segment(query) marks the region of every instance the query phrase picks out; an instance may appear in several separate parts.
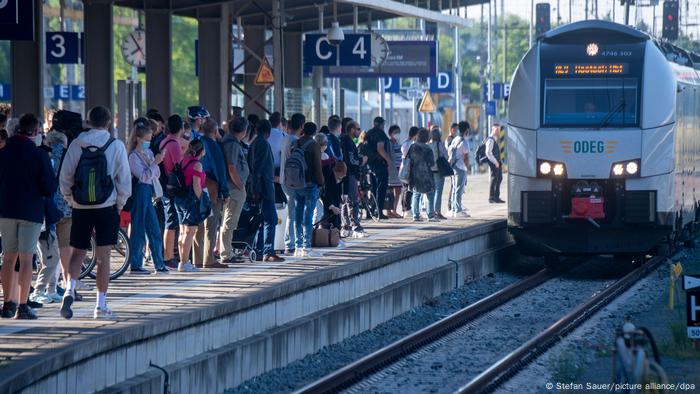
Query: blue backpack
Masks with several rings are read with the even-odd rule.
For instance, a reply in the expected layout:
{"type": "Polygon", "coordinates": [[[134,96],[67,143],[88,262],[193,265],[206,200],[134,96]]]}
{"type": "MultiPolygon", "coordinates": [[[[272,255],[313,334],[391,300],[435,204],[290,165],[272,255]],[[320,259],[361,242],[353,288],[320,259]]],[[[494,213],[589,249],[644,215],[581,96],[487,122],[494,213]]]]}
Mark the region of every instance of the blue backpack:
{"type": "Polygon", "coordinates": [[[74,180],[74,184],[72,188],[73,199],[79,204],[88,206],[102,204],[109,198],[114,190],[114,185],[113,180],[108,170],[107,159],[104,153],[114,140],[111,136],[106,144],[100,148],[93,146],[83,147],[82,152],[75,173],[74,180]]]}

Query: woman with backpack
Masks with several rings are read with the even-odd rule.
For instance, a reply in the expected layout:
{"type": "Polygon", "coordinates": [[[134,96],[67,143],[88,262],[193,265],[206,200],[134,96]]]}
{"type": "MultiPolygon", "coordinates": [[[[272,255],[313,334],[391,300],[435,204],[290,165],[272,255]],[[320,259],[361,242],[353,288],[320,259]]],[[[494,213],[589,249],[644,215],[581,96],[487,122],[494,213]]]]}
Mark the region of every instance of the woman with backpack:
{"type": "Polygon", "coordinates": [[[153,134],[147,119],[138,119],[128,141],[129,163],[132,176],[132,195],[130,201],[131,222],[129,238],[129,244],[131,252],[129,260],[131,274],[140,274],[147,275],[151,272],[143,268],[143,246],[147,237],[151,256],[156,273],[165,274],[169,272],[163,261],[163,242],[156,212],[152,202],[153,198],[163,197],[159,178],[160,174],[159,164],[163,161],[163,153],[154,156],[150,146],[153,134]]]}
{"type": "Polygon", "coordinates": [[[412,192],[412,204],[413,222],[420,222],[421,202],[424,196],[427,203],[426,210],[428,217],[427,221],[432,222],[439,221],[434,215],[433,195],[435,191],[435,183],[431,169],[435,164],[433,153],[431,149],[427,144],[430,139],[430,135],[427,129],[421,128],[418,132],[416,141],[409,149],[407,156],[410,163],[409,178],[409,186],[412,192]]]}
{"type": "Polygon", "coordinates": [[[194,237],[198,226],[211,214],[211,204],[205,184],[206,178],[201,161],[205,154],[204,144],[199,140],[192,140],[179,166],[175,171],[181,171],[186,190],[182,194],[175,197],[175,201],[180,227],[179,251],[180,259],[177,271],[184,272],[193,272],[198,271],[189,259],[194,237]]]}
{"type": "Polygon", "coordinates": [[[433,199],[432,203],[434,207],[435,217],[438,219],[446,219],[441,212],[443,188],[444,190],[445,177],[453,175],[453,172],[447,160],[447,150],[441,140],[441,130],[437,127],[433,127],[431,131],[431,136],[430,147],[433,153],[435,159],[435,163],[431,168],[433,175],[435,186],[435,193],[433,193],[433,199]]]}

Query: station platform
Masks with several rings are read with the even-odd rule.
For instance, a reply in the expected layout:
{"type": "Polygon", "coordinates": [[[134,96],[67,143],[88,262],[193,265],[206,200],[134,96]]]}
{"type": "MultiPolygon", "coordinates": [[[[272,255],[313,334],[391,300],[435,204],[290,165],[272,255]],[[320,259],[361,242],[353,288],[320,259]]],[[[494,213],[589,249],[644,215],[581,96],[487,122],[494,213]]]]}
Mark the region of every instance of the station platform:
{"type": "Polygon", "coordinates": [[[345,248],[316,249],[324,254],[319,258],[289,258],[283,263],[241,263],[232,268],[146,277],[126,274],[109,284],[108,303],[118,316],[116,321],[93,321],[94,291],[83,291],[84,301],[75,303],[73,320],[65,320],[59,316],[60,304],[49,304],[38,310],[39,319],[34,321],[0,320],[0,393],[152,392],[162,392],[162,373],[149,366],[151,362],[168,370],[172,392],[221,392],[265,371],[282,366],[326,346],[373,327],[435,296],[495,270],[512,243],[506,231],[506,204],[488,204],[488,174],[469,177],[464,203],[473,217],[466,219],[451,219],[437,223],[413,222],[408,219],[394,219],[376,223],[364,221],[369,238],[348,240],[345,248]]]}

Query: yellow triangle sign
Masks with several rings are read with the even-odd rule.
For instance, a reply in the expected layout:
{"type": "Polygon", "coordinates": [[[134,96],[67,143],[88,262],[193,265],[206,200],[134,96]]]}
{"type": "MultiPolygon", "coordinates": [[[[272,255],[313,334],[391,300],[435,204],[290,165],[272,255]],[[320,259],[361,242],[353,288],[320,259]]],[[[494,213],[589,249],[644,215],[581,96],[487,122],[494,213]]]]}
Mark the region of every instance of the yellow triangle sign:
{"type": "Polygon", "coordinates": [[[268,85],[274,83],[274,78],[273,71],[269,64],[266,57],[263,57],[263,60],[257,72],[256,77],[254,83],[257,85],[268,85]]]}
{"type": "Polygon", "coordinates": [[[436,107],[431,95],[429,91],[426,91],[424,94],[419,106],[419,112],[424,113],[431,113],[436,111],[436,107]]]}

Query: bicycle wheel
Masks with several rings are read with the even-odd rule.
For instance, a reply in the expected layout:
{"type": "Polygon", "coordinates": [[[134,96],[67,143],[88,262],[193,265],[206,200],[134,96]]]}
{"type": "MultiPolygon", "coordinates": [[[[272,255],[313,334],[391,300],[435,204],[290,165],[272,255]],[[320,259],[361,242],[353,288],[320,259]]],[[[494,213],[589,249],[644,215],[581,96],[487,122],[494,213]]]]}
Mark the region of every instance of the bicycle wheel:
{"type": "MultiPolygon", "coordinates": [[[[120,277],[127,269],[130,255],[129,240],[127,234],[123,229],[119,229],[117,243],[112,248],[110,256],[110,280],[114,280],[120,277]]],[[[88,275],[95,280],[96,274],[91,270],[88,275]]],[[[95,265],[93,257],[93,267],[95,265]]]]}
{"type": "Polygon", "coordinates": [[[379,221],[380,213],[378,209],[378,204],[376,199],[373,193],[369,192],[365,196],[364,206],[368,214],[373,221],[377,222],[379,221]]]}
{"type": "Polygon", "coordinates": [[[94,268],[96,263],[94,252],[96,245],[95,237],[91,235],[90,245],[85,258],[82,263],[81,270],[79,275],[79,279],[82,279],[88,276],[94,279],[94,274],[91,274],[94,268]]]}

